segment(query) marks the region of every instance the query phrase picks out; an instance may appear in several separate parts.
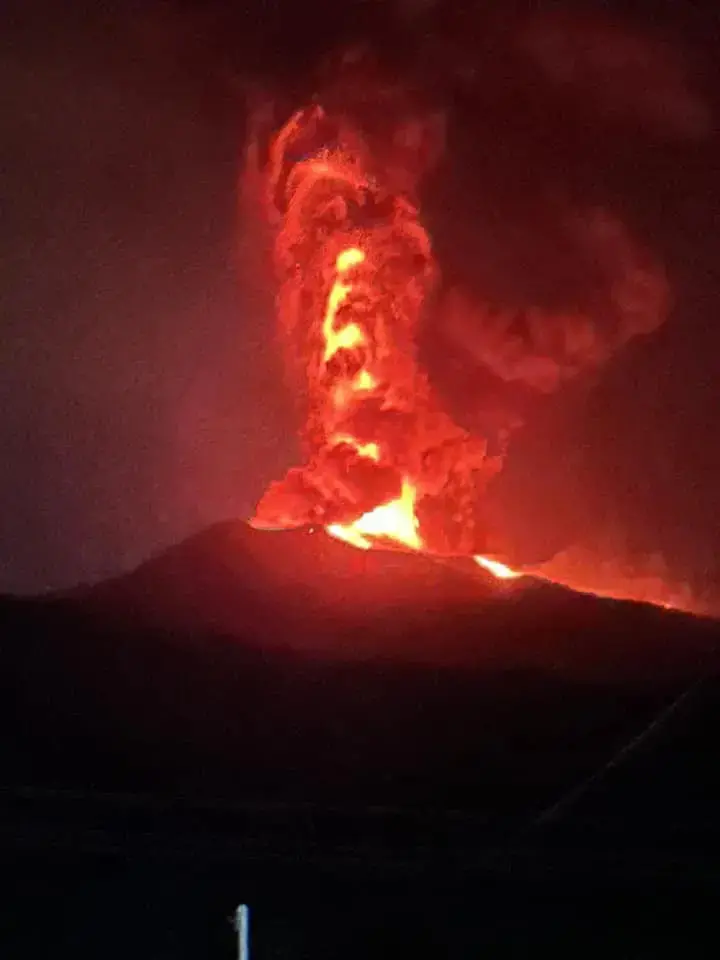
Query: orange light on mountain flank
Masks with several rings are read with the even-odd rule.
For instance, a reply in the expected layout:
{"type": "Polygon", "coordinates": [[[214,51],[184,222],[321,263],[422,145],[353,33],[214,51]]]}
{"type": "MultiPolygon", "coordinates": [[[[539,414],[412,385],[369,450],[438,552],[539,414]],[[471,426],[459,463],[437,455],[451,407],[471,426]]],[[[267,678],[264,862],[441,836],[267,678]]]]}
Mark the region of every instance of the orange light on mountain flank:
{"type": "Polygon", "coordinates": [[[521,578],[523,574],[498,561],[484,556],[477,555],[473,558],[475,563],[498,579],[503,580],[511,580],[521,578]]]}

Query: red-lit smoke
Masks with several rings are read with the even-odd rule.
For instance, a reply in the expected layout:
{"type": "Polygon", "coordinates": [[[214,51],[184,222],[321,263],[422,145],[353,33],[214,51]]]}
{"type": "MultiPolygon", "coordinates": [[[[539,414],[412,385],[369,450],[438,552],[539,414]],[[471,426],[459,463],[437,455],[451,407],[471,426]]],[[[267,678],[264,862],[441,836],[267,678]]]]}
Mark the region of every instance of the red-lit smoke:
{"type": "Polygon", "coordinates": [[[461,290],[446,290],[421,208],[424,178],[443,155],[443,123],[437,112],[422,108],[411,92],[354,63],[310,105],[297,111],[271,134],[266,163],[258,160],[254,183],[263,190],[266,221],[272,233],[272,257],[278,285],[277,314],[289,366],[301,376],[306,415],[303,437],[307,461],[270,486],[259,504],[254,522],[263,527],[318,525],[364,549],[384,539],[415,549],[472,555],[502,552],[502,543],[483,515],[483,491],[502,465],[502,443],[489,454],[488,438],[472,434],[455,423],[444,408],[417,356],[420,326],[440,322],[446,336],[460,345],[476,365],[506,383],[520,382],[536,393],[548,393],[584,371],[600,366],[632,337],[650,332],[665,319],[669,297],[663,273],[618,219],[602,209],[577,210],[569,206],[562,225],[569,242],[591,266],[588,299],[567,310],[477,301],[461,290]]]}

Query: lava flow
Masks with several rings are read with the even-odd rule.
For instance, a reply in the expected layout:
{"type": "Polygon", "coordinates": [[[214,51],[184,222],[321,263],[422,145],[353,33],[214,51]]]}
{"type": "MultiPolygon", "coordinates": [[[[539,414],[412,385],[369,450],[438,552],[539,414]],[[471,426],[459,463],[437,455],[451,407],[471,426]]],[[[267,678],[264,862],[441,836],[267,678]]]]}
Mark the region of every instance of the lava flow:
{"type": "Polygon", "coordinates": [[[500,561],[483,556],[477,555],[474,559],[478,566],[490,573],[499,580],[511,580],[520,578],[523,574],[513,569],[500,561]]]}

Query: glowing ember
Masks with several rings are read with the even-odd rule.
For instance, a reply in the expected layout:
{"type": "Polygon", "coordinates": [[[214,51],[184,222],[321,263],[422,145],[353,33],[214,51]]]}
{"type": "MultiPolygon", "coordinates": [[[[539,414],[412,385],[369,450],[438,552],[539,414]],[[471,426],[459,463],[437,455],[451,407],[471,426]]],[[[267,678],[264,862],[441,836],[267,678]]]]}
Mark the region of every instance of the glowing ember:
{"type": "Polygon", "coordinates": [[[477,564],[498,579],[505,580],[510,580],[520,578],[523,574],[514,570],[501,562],[482,556],[478,555],[473,558],[477,564]]]}

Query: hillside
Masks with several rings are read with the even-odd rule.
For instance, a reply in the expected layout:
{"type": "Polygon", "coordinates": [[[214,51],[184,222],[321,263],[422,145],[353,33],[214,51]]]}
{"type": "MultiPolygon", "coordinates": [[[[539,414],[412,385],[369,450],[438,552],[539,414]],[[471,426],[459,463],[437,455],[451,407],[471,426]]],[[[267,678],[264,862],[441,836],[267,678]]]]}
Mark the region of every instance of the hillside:
{"type": "Polygon", "coordinates": [[[356,551],[321,534],[257,532],[241,523],[217,526],[151,560],[125,577],[58,597],[3,601],[0,663],[7,760],[1,774],[6,783],[174,792],[250,800],[459,808],[500,816],[537,812],[615,750],[700,673],[710,670],[718,631],[713,622],[640,605],[599,600],[552,587],[523,588],[488,582],[471,564],[443,563],[417,555],[356,551]]]}

